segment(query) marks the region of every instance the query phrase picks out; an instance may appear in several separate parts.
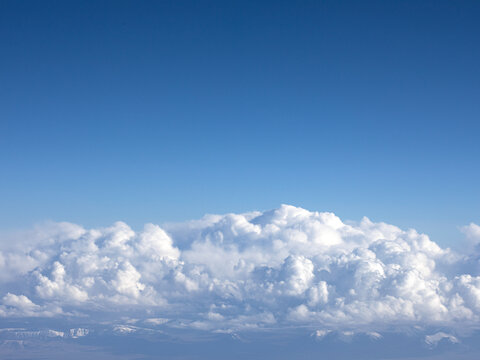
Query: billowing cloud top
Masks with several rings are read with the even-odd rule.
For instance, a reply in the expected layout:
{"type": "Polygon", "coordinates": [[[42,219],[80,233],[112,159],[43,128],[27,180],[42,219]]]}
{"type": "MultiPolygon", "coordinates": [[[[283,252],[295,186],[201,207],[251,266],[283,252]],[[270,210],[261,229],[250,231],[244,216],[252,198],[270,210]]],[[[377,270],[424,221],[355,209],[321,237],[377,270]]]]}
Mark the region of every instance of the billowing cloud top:
{"type": "MultiPolygon", "coordinates": [[[[136,324],[224,332],[256,330],[271,331],[299,327],[312,328],[320,335],[335,331],[346,333],[359,331],[378,336],[383,330],[439,327],[453,332],[477,328],[480,320],[480,280],[477,257],[458,254],[439,246],[425,235],[412,230],[405,231],[384,223],[374,223],[365,217],[358,223],[345,223],[332,213],[311,212],[297,207],[284,205],[272,211],[241,214],[209,215],[199,220],[162,227],[148,223],[141,232],[136,233],[126,223],[118,222],[109,228],[87,229],[71,223],[52,223],[2,241],[0,256],[0,316],[5,318],[46,317],[77,319],[92,323],[122,318],[136,324]]],[[[478,226],[472,224],[464,229],[471,238],[478,237],[478,226]]],[[[432,336],[431,343],[439,340],[432,336]]]]}

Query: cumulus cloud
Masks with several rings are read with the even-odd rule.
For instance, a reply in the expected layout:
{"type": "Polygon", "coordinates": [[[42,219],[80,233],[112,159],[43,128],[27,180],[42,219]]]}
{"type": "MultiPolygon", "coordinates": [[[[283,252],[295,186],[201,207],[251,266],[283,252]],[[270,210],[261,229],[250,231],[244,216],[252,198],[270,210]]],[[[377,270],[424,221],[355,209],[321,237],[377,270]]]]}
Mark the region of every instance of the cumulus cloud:
{"type": "Polygon", "coordinates": [[[469,225],[465,226],[464,225],[461,229],[466,235],[471,240],[479,242],[480,240],[480,226],[474,223],[470,223],[469,225]]]}
{"type": "Polygon", "coordinates": [[[0,316],[7,317],[52,317],[61,314],[62,312],[60,308],[54,305],[48,304],[44,306],[40,306],[34,303],[27,297],[23,295],[17,295],[8,293],[1,299],[0,312],[0,316]]]}
{"type": "MultiPolygon", "coordinates": [[[[346,223],[332,213],[312,212],[292,206],[284,205],[272,211],[206,216],[199,220],[162,227],[148,223],[142,231],[136,232],[122,221],[105,228],[89,229],[70,223],[52,223],[15,236],[17,241],[0,241],[0,317],[74,316],[93,322],[130,316],[150,326],[199,329],[218,332],[278,329],[297,327],[310,327],[319,338],[333,331],[343,335],[362,333],[378,338],[383,330],[419,327],[439,327],[452,329],[477,329],[480,318],[480,276],[472,258],[441,247],[424,234],[383,223],[375,223],[366,218],[356,223],[346,223]]],[[[476,236],[479,226],[471,224],[463,230],[470,236],[476,236]]],[[[444,337],[436,334],[425,340],[431,344],[444,337]]]]}

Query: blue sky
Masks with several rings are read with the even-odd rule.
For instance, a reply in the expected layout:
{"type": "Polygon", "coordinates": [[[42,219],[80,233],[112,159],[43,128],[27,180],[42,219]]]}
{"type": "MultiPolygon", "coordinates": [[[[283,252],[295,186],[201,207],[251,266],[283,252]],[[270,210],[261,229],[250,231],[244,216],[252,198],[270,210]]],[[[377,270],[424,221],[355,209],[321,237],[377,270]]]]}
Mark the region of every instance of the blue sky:
{"type": "Polygon", "coordinates": [[[273,209],[284,203],[320,211],[332,211],[343,218],[357,220],[364,216],[428,233],[438,241],[447,244],[459,236],[457,227],[480,219],[479,121],[480,59],[478,15],[480,7],[477,1],[362,1],[260,1],[79,2],[2,1],[0,12],[0,166],[0,228],[7,229],[24,228],[45,220],[66,220],[94,227],[122,219],[137,228],[149,221],[160,223],[197,218],[204,214],[273,209]]]}

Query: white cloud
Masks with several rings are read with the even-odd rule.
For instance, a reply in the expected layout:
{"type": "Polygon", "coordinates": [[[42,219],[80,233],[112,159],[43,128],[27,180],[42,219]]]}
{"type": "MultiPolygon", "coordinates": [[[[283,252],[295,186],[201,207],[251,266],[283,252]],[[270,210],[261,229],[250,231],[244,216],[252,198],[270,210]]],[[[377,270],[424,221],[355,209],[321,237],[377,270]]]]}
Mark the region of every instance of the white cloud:
{"type": "Polygon", "coordinates": [[[10,306],[22,309],[33,309],[37,307],[32,301],[25,296],[23,295],[18,296],[10,293],[7,293],[3,298],[3,304],[7,306],[10,306]]]}
{"type": "Polygon", "coordinates": [[[162,325],[168,322],[169,320],[170,319],[160,318],[149,318],[144,321],[145,323],[155,325],[155,326],[162,325]]]}
{"type": "Polygon", "coordinates": [[[425,337],[425,341],[428,345],[433,346],[437,346],[440,341],[445,340],[446,340],[452,343],[459,343],[458,339],[454,336],[450,334],[447,334],[443,332],[439,332],[431,335],[428,335],[425,337]]]}
{"type": "Polygon", "coordinates": [[[317,330],[311,335],[314,336],[318,339],[322,339],[323,338],[332,332],[331,330],[317,330]]]}
{"type": "Polygon", "coordinates": [[[51,304],[47,304],[44,306],[40,306],[32,302],[29,298],[24,295],[16,295],[11,293],[7,293],[1,300],[0,305],[0,317],[51,317],[62,314],[62,309],[59,307],[51,304]]]}
{"type": "MultiPolygon", "coordinates": [[[[284,205],[275,210],[242,214],[209,215],[199,220],[167,226],[163,229],[148,223],[141,232],[134,232],[126,223],[118,222],[108,228],[86,229],[74,224],[54,223],[15,235],[16,242],[2,241],[0,247],[0,317],[60,316],[68,309],[69,314],[92,322],[103,321],[102,317],[118,318],[132,315],[147,324],[158,326],[201,329],[222,332],[256,329],[280,329],[298,326],[337,332],[341,334],[366,333],[377,339],[384,330],[417,326],[471,329],[477,328],[480,318],[480,276],[476,271],[471,259],[439,246],[426,235],[383,223],[374,223],[366,218],[357,223],[345,223],[332,213],[311,212],[304,209],[284,205]]],[[[478,226],[472,223],[463,230],[470,236],[475,236],[478,226]]]]}
{"type": "Polygon", "coordinates": [[[480,226],[474,223],[470,223],[470,224],[461,228],[462,232],[464,232],[469,239],[476,241],[480,241],[480,226]]]}

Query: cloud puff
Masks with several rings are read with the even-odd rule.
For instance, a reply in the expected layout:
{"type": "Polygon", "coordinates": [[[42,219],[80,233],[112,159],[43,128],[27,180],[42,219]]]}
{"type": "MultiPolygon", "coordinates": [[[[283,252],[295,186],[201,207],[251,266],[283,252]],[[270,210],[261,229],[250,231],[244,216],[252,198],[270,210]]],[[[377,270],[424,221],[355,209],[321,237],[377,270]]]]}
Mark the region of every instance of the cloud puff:
{"type": "Polygon", "coordinates": [[[470,224],[461,228],[462,232],[464,232],[469,239],[479,242],[480,240],[480,226],[474,223],[470,223],[470,224]]]}
{"type": "MultiPolygon", "coordinates": [[[[440,327],[452,329],[477,329],[480,318],[480,277],[477,273],[478,261],[439,246],[424,234],[383,223],[373,223],[367,217],[356,223],[346,223],[331,213],[312,212],[285,204],[276,210],[241,214],[209,215],[199,220],[160,227],[149,223],[137,233],[122,221],[106,228],[88,229],[70,223],[52,223],[17,236],[15,241],[2,241],[0,247],[0,317],[74,316],[93,322],[128,317],[152,326],[199,329],[218,332],[278,329],[300,326],[314,329],[318,334],[358,332],[376,334],[384,330],[419,327],[440,327]]],[[[472,223],[464,232],[475,235],[479,227],[472,223]]],[[[434,335],[428,342],[432,344],[439,341],[434,335]]]]}

